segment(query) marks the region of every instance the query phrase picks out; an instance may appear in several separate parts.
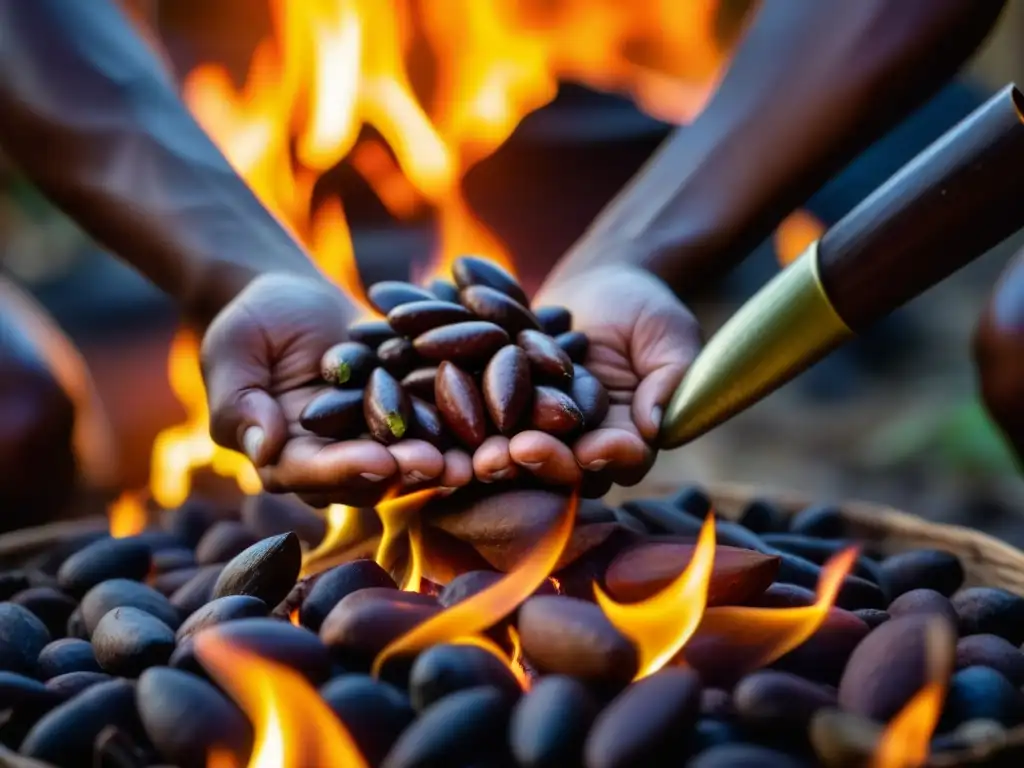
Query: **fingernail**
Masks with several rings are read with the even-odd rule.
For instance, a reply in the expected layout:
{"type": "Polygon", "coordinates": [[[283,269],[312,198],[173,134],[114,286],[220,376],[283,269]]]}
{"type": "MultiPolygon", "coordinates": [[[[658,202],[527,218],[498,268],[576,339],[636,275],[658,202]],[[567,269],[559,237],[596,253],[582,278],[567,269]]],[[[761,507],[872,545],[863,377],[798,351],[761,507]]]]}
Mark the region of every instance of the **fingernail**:
{"type": "Polygon", "coordinates": [[[258,426],[250,426],[245,431],[243,435],[243,449],[245,453],[252,462],[256,463],[263,443],[265,438],[265,432],[258,426]]]}
{"type": "Polygon", "coordinates": [[[601,470],[605,468],[608,464],[608,460],[596,460],[584,466],[585,470],[596,472],[601,470]]]}
{"type": "Polygon", "coordinates": [[[536,471],[542,469],[544,465],[543,462],[520,462],[520,466],[522,466],[532,471],[536,471]]]}
{"type": "Polygon", "coordinates": [[[430,478],[421,472],[413,470],[406,474],[406,480],[410,482],[424,482],[430,479],[430,478]]]}
{"type": "Polygon", "coordinates": [[[663,415],[663,409],[659,406],[655,406],[651,412],[651,417],[652,421],[656,428],[660,428],[661,423],[663,415]]]}
{"type": "Polygon", "coordinates": [[[505,468],[491,473],[491,480],[505,480],[512,476],[513,472],[511,468],[505,468]]]}
{"type": "Polygon", "coordinates": [[[376,483],[386,479],[386,475],[382,475],[370,473],[361,473],[360,476],[370,482],[376,483]]]}

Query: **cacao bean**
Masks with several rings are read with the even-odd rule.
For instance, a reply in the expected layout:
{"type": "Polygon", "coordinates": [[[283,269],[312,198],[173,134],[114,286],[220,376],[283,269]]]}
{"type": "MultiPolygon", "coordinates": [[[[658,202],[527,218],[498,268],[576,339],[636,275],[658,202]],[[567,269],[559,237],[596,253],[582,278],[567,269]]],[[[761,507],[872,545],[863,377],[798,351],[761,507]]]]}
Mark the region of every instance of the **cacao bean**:
{"type": "Polygon", "coordinates": [[[474,450],[480,446],[486,437],[486,424],[482,397],[472,377],[452,363],[445,361],[439,366],[435,384],[435,401],[442,420],[450,432],[467,447],[474,450]]]}
{"type": "Polygon", "coordinates": [[[652,532],[662,534],[671,534],[681,536],[695,536],[699,533],[704,520],[681,510],[669,502],[654,499],[629,500],[622,505],[624,510],[639,520],[652,532]]]}
{"type": "Polygon", "coordinates": [[[319,690],[325,702],[346,726],[369,765],[379,765],[400,735],[415,720],[415,712],[404,694],[392,685],[362,674],[350,674],[332,679],[319,690]]]}
{"type": "Polygon", "coordinates": [[[8,710],[14,708],[24,707],[37,711],[46,710],[62,702],[63,698],[59,694],[35,679],[12,672],[0,671],[0,710],[8,710]]]}
{"type": "Polygon", "coordinates": [[[63,673],[46,681],[46,687],[58,694],[65,701],[72,699],[83,691],[93,686],[113,679],[110,675],[101,672],[83,671],[63,673]]]}
{"type": "Polygon", "coordinates": [[[959,640],[956,650],[956,669],[963,669],[974,666],[982,666],[991,668],[999,672],[1009,680],[1014,686],[1019,687],[1024,683],[1024,653],[1004,639],[995,635],[980,634],[967,636],[959,640]]]}
{"type": "Polygon", "coordinates": [[[390,373],[397,378],[403,377],[417,367],[421,362],[411,342],[403,338],[394,338],[383,343],[377,350],[377,355],[382,366],[390,373]]]}
{"type": "Polygon", "coordinates": [[[45,646],[40,653],[37,661],[39,678],[46,680],[71,672],[101,672],[92,647],[90,643],[84,640],[76,638],[63,638],[52,642],[45,646]]]}
{"type": "Polygon", "coordinates": [[[837,706],[837,695],[834,689],[791,673],[771,670],[761,670],[746,676],[736,687],[733,694],[733,704],[738,715],[745,724],[767,732],[782,731],[803,736],[806,732],[815,713],[824,708],[837,706]]]}
{"type": "Polygon", "coordinates": [[[435,394],[435,380],[437,372],[437,367],[418,368],[411,372],[403,378],[401,383],[404,390],[411,395],[429,402],[434,402],[435,394]]]}
{"type": "Polygon", "coordinates": [[[43,622],[30,611],[22,606],[3,601],[0,605],[0,670],[18,673],[29,676],[36,676],[38,671],[37,660],[42,650],[50,641],[51,637],[43,622]]]}
{"type": "Polygon", "coordinates": [[[320,629],[320,637],[342,663],[351,669],[368,669],[374,658],[388,644],[412,628],[441,610],[439,605],[415,604],[394,599],[367,599],[354,592],[341,600],[325,618],[320,629]]]}
{"type": "Polygon", "coordinates": [[[321,574],[301,604],[299,619],[301,624],[314,632],[318,632],[327,616],[342,599],[357,591],[372,587],[397,590],[397,586],[389,574],[375,562],[369,559],[359,559],[333,568],[321,574]]]}
{"type": "Polygon", "coordinates": [[[60,589],[75,597],[80,597],[99,582],[113,578],[123,578],[142,581],[151,569],[151,551],[145,543],[128,538],[119,539],[105,538],[94,542],[67,558],[58,570],[57,577],[60,589]]]}
{"type": "Polygon", "coordinates": [[[418,287],[407,282],[386,280],[376,283],[367,290],[367,297],[374,308],[382,314],[386,314],[399,305],[416,301],[431,300],[435,298],[435,294],[428,290],[418,287]]]}
{"type": "Polygon", "coordinates": [[[638,661],[635,649],[631,642],[614,627],[596,604],[568,597],[554,596],[537,596],[524,601],[519,611],[519,629],[523,652],[533,666],[542,672],[565,674],[587,681],[627,684],[636,673],[638,661]]]}
{"type": "Polygon", "coordinates": [[[808,606],[813,605],[817,599],[814,591],[794,584],[774,583],[762,594],[756,597],[751,604],[758,607],[775,608],[788,608],[808,606]]]}
{"type": "Polygon", "coordinates": [[[322,378],[332,384],[349,388],[360,388],[365,385],[372,371],[378,365],[378,359],[370,345],[356,341],[347,341],[332,346],[322,356],[320,369],[322,378]]]}
{"type": "Polygon", "coordinates": [[[508,435],[513,434],[522,422],[529,406],[533,391],[531,383],[530,368],[526,353],[517,345],[508,345],[497,351],[484,370],[482,385],[483,397],[492,421],[501,433],[508,435]]]}
{"type": "Polygon", "coordinates": [[[867,625],[855,615],[841,608],[833,607],[826,616],[825,620],[816,632],[802,644],[777,660],[773,666],[778,669],[794,673],[810,680],[833,686],[838,685],[850,660],[852,655],[871,631],[867,625]]]}
{"type": "Polygon", "coordinates": [[[539,322],[544,333],[550,336],[555,337],[561,334],[569,332],[572,327],[572,316],[569,310],[560,306],[544,306],[534,310],[535,315],[539,322]]]}
{"type": "Polygon", "coordinates": [[[211,599],[214,586],[224,566],[220,564],[214,564],[201,568],[195,576],[176,591],[170,598],[170,602],[179,612],[180,616],[187,616],[192,614],[211,599]]]}
{"type": "MultiPolygon", "coordinates": [[[[853,542],[834,539],[817,539],[801,535],[783,533],[781,534],[766,534],[760,538],[767,544],[820,565],[824,564],[831,558],[847,547],[852,546],[853,542]]],[[[875,582],[877,575],[875,567],[867,557],[859,556],[851,572],[864,579],[875,582]]]]}
{"type": "Polygon", "coordinates": [[[193,578],[202,570],[202,566],[192,566],[172,571],[158,575],[152,579],[151,584],[156,591],[165,596],[169,597],[193,578]]]}
{"type": "Polygon", "coordinates": [[[84,620],[82,616],[80,604],[72,613],[68,620],[66,635],[69,637],[88,640],[89,636],[86,630],[84,620]]]}
{"type": "Polygon", "coordinates": [[[471,311],[460,304],[432,299],[401,305],[388,314],[388,320],[392,327],[404,337],[417,337],[430,331],[454,324],[458,324],[475,320],[471,311]]]}
{"type": "Polygon", "coordinates": [[[77,606],[76,601],[61,591],[52,587],[40,586],[42,587],[31,587],[13,596],[9,601],[27,609],[43,622],[51,637],[61,637],[64,633],[70,616],[77,606]]]}
{"type": "Polygon", "coordinates": [[[265,493],[255,495],[246,497],[242,503],[241,520],[246,527],[261,539],[293,531],[297,534],[300,540],[312,547],[320,543],[326,532],[326,523],[323,517],[315,512],[312,508],[294,496],[265,493]]]}
{"type": "Polygon", "coordinates": [[[1020,691],[1006,677],[996,670],[985,666],[975,666],[957,671],[951,678],[938,728],[939,731],[948,731],[968,721],[983,719],[995,721],[1006,727],[1018,725],[1024,713],[1024,700],[1020,691]]]}
{"type": "Polygon", "coordinates": [[[509,343],[509,336],[505,331],[495,324],[483,321],[467,321],[439,327],[417,336],[413,342],[417,352],[425,359],[436,362],[448,361],[467,368],[481,367],[502,347],[509,343]]]}
{"type": "Polygon", "coordinates": [[[128,606],[145,611],[173,629],[179,626],[181,619],[178,611],[163,594],[144,584],[124,579],[110,579],[99,584],[88,592],[82,599],[81,610],[86,629],[90,636],[94,633],[97,625],[104,616],[115,608],[128,606]]]}
{"type": "Polygon", "coordinates": [[[902,594],[888,606],[887,611],[892,618],[913,614],[935,614],[943,616],[951,626],[956,627],[958,623],[958,616],[951,602],[941,594],[931,589],[916,589],[902,594]]]}
{"type": "Polygon", "coordinates": [[[149,667],[166,664],[175,648],[174,630],[151,614],[137,608],[126,606],[113,609],[101,618],[92,634],[92,644],[97,661],[103,670],[111,674],[126,677],[136,677],[149,667]]]}
{"type": "Polygon", "coordinates": [[[671,755],[684,752],[699,714],[701,683],[699,676],[691,670],[667,668],[630,685],[598,715],[583,747],[587,768],[625,768],[642,765],[649,766],[664,765],[671,755]]]}
{"type": "Polygon", "coordinates": [[[597,428],[604,420],[607,415],[610,404],[608,392],[602,383],[588,372],[582,366],[574,365],[574,374],[569,393],[583,415],[584,429],[589,430],[597,428]]]}
{"type": "Polygon", "coordinates": [[[918,588],[928,588],[934,590],[947,597],[951,596],[962,586],[964,579],[964,569],[959,559],[951,553],[939,550],[918,549],[897,554],[887,558],[881,565],[882,583],[891,600],[905,593],[918,588]]]}
{"type": "Polygon", "coordinates": [[[245,618],[264,617],[269,613],[269,608],[263,600],[250,595],[228,595],[210,601],[193,613],[181,624],[176,633],[176,641],[179,643],[203,629],[216,625],[245,618]]]}
{"type": "Polygon", "coordinates": [[[471,286],[478,285],[487,286],[507,295],[524,306],[529,306],[528,298],[522,288],[514,277],[506,271],[492,262],[471,256],[458,258],[452,265],[452,274],[456,284],[460,289],[464,290],[471,286]]]}
{"type": "Polygon", "coordinates": [[[364,431],[365,423],[363,412],[364,391],[360,389],[331,389],[323,392],[310,401],[300,415],[299,421],[301,427],[318,436],[336,440],[345,440],[355,438],[364,431]]]}
{"type": "Polygon", "coordinates": [[[512,337],[524,330],[531,329],[539,332],[540,324],[538,320],[528,308],[506,294],[486,286],[478,285],[469,287],[461,292],[461,302],[479,319],[492,322],[506,330],[512,337]]]}
{"type": "Polygon", "coordinates": [[[517,344],[524,350],[534,376],[540,380],[546,380],[558,385],[563,385],[569,383],[573,376],[573,362],[565,351],[550,337],[540,331],[526,330],[520,332],[516,338],[517,344]]]}
{"type": "Polygon", "coordinates": [[[789,529],[791,533],[823,539],[843,539],[849,537],[849,527],[840,509],[830,505],[819,505],[806,508],[791,517],[789,529]]]}
{"type": "Polygon", "coordinates": [[[738,521],[743,526],[760,535],[781,532],[785,530],[787,521],[783,512],[774,504],[767,500],[755,499],[745,507],[738,521]]]}
{"type": "Polygon", "coordinates": [[[446,449],[450,441],[442,420],[439,410],[433,405],[416,397],[411,397],[410,401],[412,412],[412,427],[410,435],[412,438],[422,440],[429,443],[442,450],[446,449]]]}
{"type": "Polygon", "coordinates": [[[380,344],[397,335],[396,330],[386,321],[365,321],[348,326],[348,336],[350,341],[360,343],[372,349],[376,349],[380,344]]]}
{"type": "Polygon", "coordinates": [[[364,416],[371,435],[379,442],[390,445],[404,437],[409,427],[411,414],[411,406],[408,398],[395,378],[383,369],[378,368],[372,374],[365,392],[364,403],[364,416]]]}
{"type": "Polygon", "coordinates": [[[437,644],[419,654],[412,666],[409,681],[410,698],[415,709],[421,712],[432,704],[457,691],[482,686],[491,686],[515,701],[523,691],[507,665],[489,651],[470,645],[437,644]]]}
{"type": "Polygon", "coordinates": [[[569,395],[553,387],[539,386],[534,388],[530,423],[532,428],[562,438],[569,437],[582,429],[584,424],[584,415],[569,395]]]}
{"type": "Polygon", "coordinates": [[[252,744],[252,729],[247,719],[238,708],[213,686],[196,676],[172,668],[160,667],[146,670],[138,680],[136,698],[139,715],[146,734],[165,759],[177,765],[205,765],[211,752],[228,753],[239,759],[247,758],[252,744]]]}
{"type": "Polygon", "coordinates": [[[427,709],[400,735],[382,763],[382,768],[416,768],[424,766],[492,764],[491,760],[503,758],[507,747],[506,731],[512,703],[501,691],[487,686],[459,691],[439,701],[427,709]]]}
{"type": "Polygon", "coordinates": [[[972,587],[956,593],[951,600],[958,615],[961,636],[976,634],[995,634],[1018,646],[1024,641],[1024,599],[1000,588],[984,587],[972,587]]]}
{"type": "Polygon", "coordinates": [[[582,765],[584,741],[599,710],[598,704],[585,686],[573,678],[559,675],[552,675],[539,679],[528,693],[521,698],[512,712],[509,731],[511,749],[518,765],[527,768],[555,768],[582,765]]]}
{"type": "Polygon", "coordinates": [[[890,614],[886,611],[875,609],[861,609],[853,611],[853,614],[863,621],[870,629],[874,629],[887,621],[891,618],[890,614]]]}
{"type": "Polygon", "coordinates": [[[453,303],[458,303],[459,299],[459,292],[457,287],[451,282],[439,279],[435,279],[429,284],[428,288],[436,299],[453,303]]]}
{"type": "Polygon", "coordinates": [[[31,729],[20,748],[21,755],[51,764],[69,768],[93,768],[93,744],[102,730],[111,725],[122,727],[131,732],[139,731],[138,715],[135,704],[135,684],[126,680],[112,680],[96,684],[47,713],[31,729]]]}
{"type": "Polygon", "coordinates": [[[178,508],[170,511],[165,521],[169,531],[183,542],[184,546],[194,549],[208,528],[223,516],[213,503],[194,495],[178,508]]]}
{"type": "Polygon", "coordinates": [[[159,575],[184,568],[192,567],[196,565],[194,549],[185,547],[172,548],[153,553],[152,566],[153,573],[159,575]]]}
{"type": "Polygon", "coordinates": [[[236,556],[222,570],[212,592],[213,599],[231,595],[250,595],[260,599],[269,606],[275,606],[286,598],[298,578],[302,563],[302,552],[300,542],[293,531],[261,540],[236,556]]]}
{"type": "Polygon", "coordinates": [[[22,570],[13,570],[0,572],[0,601],[8,601],[14,595],[33,586],[27,573],[22,570]]]}
{"type": "Polygon", "coordinates": [[[258,541],[258,537],[243,524],[235,520],[225,520],[217,523],[206,532],[196,548],[196,560],[201,565],[207,565],[226,562],[258,541]]]}
{"type": "Polygon", "coordinates": [[[579,331],[570,331],[556,336],[555,340],[558,345],[568,356],[572,362],[581,364],[585,362],[589,346],[589,339],[585,334],[579,331]]]}
{"type": "Polygon", "coordinates": [[[753,768],[757,766],[771,766],[771,768],[806,768],[806,763],[798,758],[776,750],[752,744],[742,744],[728,743],[714,746],[687,762],[688,768],[753,768]]]}

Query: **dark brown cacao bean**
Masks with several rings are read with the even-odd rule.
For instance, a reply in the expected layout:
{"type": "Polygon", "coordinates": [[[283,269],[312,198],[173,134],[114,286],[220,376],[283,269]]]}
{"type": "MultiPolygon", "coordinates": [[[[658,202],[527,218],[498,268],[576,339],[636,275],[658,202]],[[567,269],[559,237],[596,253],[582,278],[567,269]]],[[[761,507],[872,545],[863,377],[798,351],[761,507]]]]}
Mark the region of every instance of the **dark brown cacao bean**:
{"type": "Polygon", "coordinates": [[[174,630],[147,612],[131,607],[120,607],[112,610],[100,619],[92,636],[92,642],[97,661],[102,669],[111,674],[126,677],[136,677],[149,667],[166,664],[175,648],[174,630]]]}
{"type": "Polygon", "coordinates": [[[287,532],[258,542],[242,552],[225,565],[213,589],[212,595],[214,599],[231,595],[249,595],[260,599],[269,606],[275,606],[287,596],[297,580],[302,564],[302,554],[300,542],[294,532],[287,532]]]}
{"type": "Polygon", "coordinates": [[[384,343],[377,349],[377,355],[382,366],[390,373],[397,378],[402,378],[421,363],[419,357],[410,341],[403,338],[395,338],[384,343]]]}
{"type": "Polygon", "coordinates": [[[98,540],[75,553],[64,561],[57,573],[58,584],[62,590],[75,597],[80,597],[101,581],[112,578],[124,578],[142,581],[148,573],[151,565],[151,550],[145,543],[129,538],[117,539],[108,538],[98,540]]]}
{"type": "Polygon", "coordinates": [[[82,614],[87,632],[92,635],[101,619],[114,608],[129,606],[149,613],[173,629],[180,625],[181,619],[178,611],[163,594],[145,584],[124,579],[112,579],[100,583],[84,596],[81,603],[82,614]]]}
{"type": "Polygon", "coordinates": [[[363,410],[364,391],[360,389],[331,389],[321,393],[311,400],[301,413],[299,420],[301,427],[316,435],[337,440],[351,439],[363,432],[365,425],[363,410]]]}
{"type": "Polygon", "coordinates": [[[203,629],[220,624],[245,618],[264,617],[269,613],[269,608],[263,600],[250,595],[228,595],[210,601],[192,614],[181,624],[176,633],[176,639],[178,644],[203,629]]]}
{"type": "Polygon", "coordinates": [[[331,384],[348,388],[359,388],[363,386],[378,363],[377,357],[372,348],[363,343],[352,341],[340,343],[328,349],[321,358],[321,377],[331,384]]]}
{"type": "Polygon", "coordinates": [[[1018,646],[1024,642],[1024,598],[999,588],[989,587],[971,587],[960,591],[954,595],[952,601],[959,618],[960,635],[983,634],[995,634],[1018,646]]]}
{"type": "Polygon", "coordinates": [[[0,604],[0,670],[35,676],[37,672],[37,660],[40,653],[50,641],[50,634],[41,620],[30,611],[22,606],[5,602],[0,604]]]}
{"type": "Polygon", "coordinates": [[[569,390],[570,396],[580,409],[584,419],[584,429],[591,430],[600,425],[607,415],[610,404],[608,392],[602,383],[581,366],[575,365],[572,384],[569,390]]]}
{"type": "Polygon", "coordinates": [[[492,686],[514,700],[522,693],[522,689],[507,665],[491,652],[475,646],[465,645],[439,644],[430,647],[418,655],[410,670],[409,685],[410,697],[413,705],[418,711],[422,711],[435,702],[457,691],[480,686],[492,686]]]}
{"type": "Polygon", "coordinates": [[[513,434],[521,424],[528,410],[533,392],[531,381],[529,360],[524,350],[515,345],[507,345],[499,350],[493,357],[485,369],[482,382],[483,397],[492,421],[501,433],[508,435],[513,434]]]}
{"type": "Polygon", "coordinates": [[[433,403],[435,395],[435,382],[437,367],[433,367],[419,368],[409,373],[401,381],[402,386],[408,394],[433,403]]]}
{"type": "Polygon", "coordinates": [[[554,337],[570,331],[572,327],[572,316],[569,310],[560,306],[545,306],[537,308],[534,312],[541,325],[541,330],[548,335],[554,337]]]}
{"type": "Polygon", "coordinates": [[[575,363],[584,363],[586,359],[589,348],[589,339],[585,334],[579,331],[570,331],[559,335],[554,339],[558,345],[568,356],[575,363]]]}
{"type": "Polygon", "coordinates": [[[206,532],[196,547],[196,560],[201,565],[207,565],[225,562],[258,541],[258,537],[243,524],[236,520],[225,520],[217,523],[206,532]]]}
{"type": "Polygon", "coordinates": [[[433,299],[401,305],[388,314],[388,321],[398,333],[408,338],[416,337],[441,327],[473,320],[473,314],[460,304],[433,299]]]}
{"type": "Polygon", "coordinates": [[[410,424],[411,406],[408,397],[396,379],[383,369],[378,368],[372,374],[365,392],[364,403],[364,416],[371,435],[379,442],[388,445],[398,441],[405,436],[410,424]]]}
{"type": "Polygon", "coordinates": [[[431,300],[435,298],[435,294],[427,290],[403,281],[381,281],[371,286],[367,292],[367,296],[373,307],[383,314],[386,314],[399,305],[416,301],[431,300]]]}
{"type": "Polygon", "coordinates": [[[435,401],[442,420],[450,432],[467,447],[475,450],[485,440],[487,428],[484,413],[483,399],[472,377],[453,363],[446,361],[439,366],[435,384],[435,401]]]}
{"type": "Polygon", "coordinates": [[[484,285],[504,293],[525,306],[529,306],[529,301],[524,291],[515,278],[505,270],[494,263],[477,257],[467,256],[456,260],[452,267],[452,273],[458,288],[465,289],[474,285],[484,285]]]}
{"type": "Polygon", "coordinates": [[[379,345],[398,334],[387,321],[366,321],[350,325],[348,329],[348,336],[351,341],[363,344],[371,349],[376,349],[379,345]]]}
{"type": "Polygon", "coordinates": [[[398,689],[387,683],[362,674],[347,674],[332,679],[320,689],[321,696],[342,722],[346,725],[362,754],[371,765],[379,765],[400,735],[415,720],[415,713],[407,697],[398,689]]]}
{"type": "Polygon", "coordinates": [[[466,288],[461,294],[462,304],[472,311],[479,319],[495,323],[506,330],[512,336],[528,329],[540,331],[540,323],[528,308],[506,294],[487,286],[478,285],[466,288]]]}
{"type": "Polygon", "coordinates": [[[330,569],[321,574],[301,604],[299,619],[301,624],[315,632],[319,631],[327,615],[342,599],[355,592],[370,588],[380,588],[397,590],[397,585],[389,574],[372,559],[359,559],[330,569]]]}
{"type": "Polygon", "coordinates": [[[539,386],[534,388],[530,423],[532,428],[562,438],[570,436],[580,431],[584,423],[584,416],[576,404],[568,394],[552,387],[539,386]]]}
{"type": "Polygon", "coordinates": [[[48,644],[41,652],[38,658],[38,673],[40,678],[47,680],[71,672],[86,671],[97,672],[101,671],[90,643],[84,640],[76,638],[63,638],[48,644]]]}
{"type": "Polygon", "coordinates": [[[447,447],[449,440],[439,410],[432,404],[416,397],[410,397],[413,417],[410,436],[416,439],[423,440],[443,450],[447,447]]]}
{"type": "Polygon", "coordinates": [[[433,329],[415,338],[414,345],[418,353],[425,359],[436,362],[449,361],[459,365],[470,367],[480,366],[487,362],[499,348],[509,343],[509,336],[505,331],[495,324],[483,321],[469,321],[456,323],[433,329]]]}
{"type": "Polygon", "coordinates": [[[526,330],[519,333],[517,337],[517,343],[525,352],[535,378],[560,385],[568,384],[573,375],[573,364],[566,352],[550,337],[538,331],[526,330]]]}

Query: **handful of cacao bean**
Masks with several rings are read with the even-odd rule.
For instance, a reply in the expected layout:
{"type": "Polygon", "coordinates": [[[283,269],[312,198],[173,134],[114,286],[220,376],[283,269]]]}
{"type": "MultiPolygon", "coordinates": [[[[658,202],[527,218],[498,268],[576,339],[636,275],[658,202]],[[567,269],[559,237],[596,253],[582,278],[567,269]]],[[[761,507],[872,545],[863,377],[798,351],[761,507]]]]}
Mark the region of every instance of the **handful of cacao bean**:
{"type": "Polygon", "coordinates": [[[603,422],[610,402],[605,387],[581,365],[589,346],[586,335],[572,329],[572,314],[563,307],[545,307],[531,312],[525,292],[512,276],[491,262],[464,256],[453,264],[454,284],[436,279],[427,289],[394,280],[377,283],[367,291],[371,302],[387,319],[350,326],[350,340],[331,347],[322,357],[321,376],[334,387],[311,401],[300,416],[300,426],[321,437],[345,441],[367,434],[385,446],[407,437],[425,440],[443,450],[456,444],[475,451],[490,434],[512,435],[531,428],[569,441],[603,422]]]}

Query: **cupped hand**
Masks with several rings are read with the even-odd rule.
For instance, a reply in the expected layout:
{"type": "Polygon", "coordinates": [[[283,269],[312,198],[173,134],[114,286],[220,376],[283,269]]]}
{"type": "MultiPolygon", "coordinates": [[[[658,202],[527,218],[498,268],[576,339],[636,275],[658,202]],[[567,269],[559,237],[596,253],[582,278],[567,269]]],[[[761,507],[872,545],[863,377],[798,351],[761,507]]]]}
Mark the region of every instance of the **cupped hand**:
{"type": "Polygon", "coordinates": [[[570,447],[554,437],[538,431],[524,431],[511,438],[490,437],[472,457],[476,478],[488,482],[513,478],[523,470],[551,483],[570,484],[580,482],[600,493],[610,481],[622,485],[634,485],[648,472],[656,455],[655,443],[665,406],[700,347],[700,332],[695,318],[664,283],[643,269],[621,265],[599,266],[543,287],[533,306],[562,305],[572,312],[574,329],[587,333],[590,343],[584,366],[607,387],[612,405],[601,426],[583,435],[570,447]]]}
{"type": "Polygon", "coordinates": [[[337,503],[365,505],[374,503],[397,484],[411,486],[432,483],[455,488],[470,481],[472,472],[469,456],[455,452],[445,455],[425,441],[406,440],[387,447],[367,438],[338,442],[313,435],[299,426],[299,417],[306,405],[328,386],[320,379],[320,361],[324,351],[346,338],[348,324],[359,314],[352,301],[324,279],[274,272],[255,279],[216,317],[203,338],[202,365],[210,407],[212,437],[219,445],[245,453],[254,464],[267,491],[296,493],[315,506],[337,503]]]}

